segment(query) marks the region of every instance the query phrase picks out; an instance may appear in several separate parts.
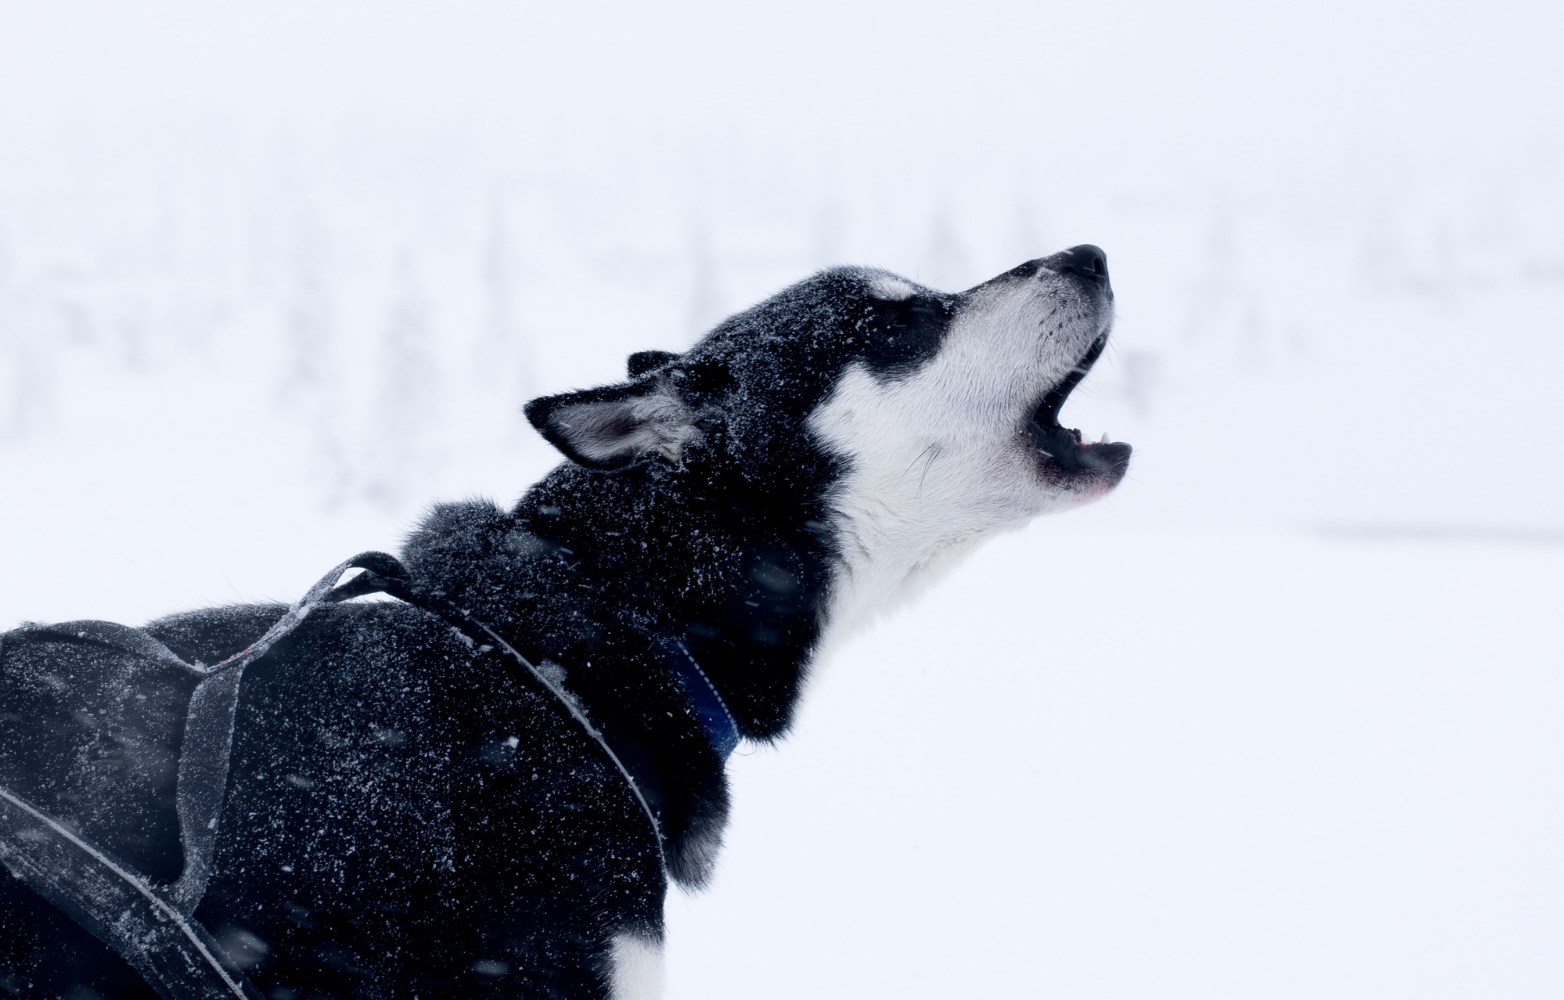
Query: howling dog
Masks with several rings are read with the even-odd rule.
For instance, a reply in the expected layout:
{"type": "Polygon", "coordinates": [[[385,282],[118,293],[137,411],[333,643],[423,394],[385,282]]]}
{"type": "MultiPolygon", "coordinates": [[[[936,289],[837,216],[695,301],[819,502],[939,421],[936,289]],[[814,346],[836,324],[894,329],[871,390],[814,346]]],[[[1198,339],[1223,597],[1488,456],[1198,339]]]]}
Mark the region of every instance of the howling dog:
{"type": "Polygon", "coordinates": [[[639,998],[658,994],[667,880],[698,887],[710,877],[729,809],[724,761],[740,740],[774,741],[788,730],[804,679],[823,646],[919,592],[984,538],[1107,494],[1125,476],[1132,448],[1062,426],[1059,410],[1105,349],[1114,302],[1104,252],[1087,244],[1024,264],[962,293],[940,293],[879,269],[836,268],[818,274],[723,322],[687,351],[632,354],[625,383],[532,400],[525,416],[567,458],[507,511],[485,500],[437,505],[395,556],[371,552],[346,562],[294,606],[239,606],[177,614],[136,630],[97,621],[25,627],[0,637],[0,858],[14,877],[0,880],[0,994],[45,998],[249,997],[253,999],[506,997],[639,998]],[[399,600],[353,600],[380,590],[399,600]]]}

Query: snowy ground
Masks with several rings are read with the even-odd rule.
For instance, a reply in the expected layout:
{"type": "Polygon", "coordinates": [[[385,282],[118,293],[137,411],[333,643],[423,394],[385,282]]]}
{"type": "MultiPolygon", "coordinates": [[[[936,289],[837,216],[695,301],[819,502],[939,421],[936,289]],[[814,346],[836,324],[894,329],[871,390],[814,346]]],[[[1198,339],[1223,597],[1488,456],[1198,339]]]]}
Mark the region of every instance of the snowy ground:
{"type": "Polygon", "coordinates": [[[992,543],[913,610],[890,617],[820,670],[792,737],[734,759],[736,819],[712,890],[669,900],[671,996],[1552,997],[1564,989],[1564,728],[1564,406],[1564,149],[1555,14],[1523,4],[1475,21],[1456,7],[1372,8],[1298,14],[1113,6],[1099,15],[993,5],[971,27],[936,8],[851,7],[824,49],[812,48],[823,13],[746,25],[682,7],[688,33],[622,8],[521,23],[476,2],[447,20],[342,5],[312,21],[287,4],[271,20],[163,2],[135,21],[91,3],[0,11],[0,625],[93,616],[131,622],[205,603],[292,598],[348,553],[394,546],[428,501],[474,493],[509,500],[554,461],[516,412],[527,395],[615,379],[629,350],[684,346],[712,322],[826,263],[873,262],[954,289],[1077,241],[1107,249],[1121,313],[1114,348],[1065,410],[1066,422],[1136,444],[1131,478],[1111,500],[992,543]]]}
{"type": "Polygon", "coordinates": [[[740,982],[747,996],[1367,997],[1546,997],[1564,982],[1557,942],[1564,929],[1564,767],[1558,609],[1564,551],[1476,543],[1354,542],[1284,531],[1120,530],[1105,516],[1088,525],[1042,525],[986,551],[916,611],[888,622],[823,673],[787,746],[736,760],[738,815],[715,890],[670,903],[673,996],[718,996],[740,982]]]}

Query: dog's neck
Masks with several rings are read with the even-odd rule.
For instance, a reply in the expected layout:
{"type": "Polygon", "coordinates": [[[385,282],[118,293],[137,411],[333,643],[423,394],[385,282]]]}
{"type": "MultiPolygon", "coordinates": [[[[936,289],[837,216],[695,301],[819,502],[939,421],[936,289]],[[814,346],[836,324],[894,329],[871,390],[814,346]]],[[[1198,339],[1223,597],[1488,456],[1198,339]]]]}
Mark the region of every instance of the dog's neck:
{"type": "Polygon", "coordinates": [[[764,503],[746,503],[724,484],[654,462],[606,475],[563,465],[527,493],[514,512],[518,523],[537,536],[566,544],[578,559],[569,584],[579,593],[591,579],[600,612],[684,641],[733,709],[747,737],[765,738],[780,734],[790,722],[804,670],[819,638],[820,609],[830,571],[824,525],[810,505],[769,496],[764,503]]]}
{"type": "Polygon", "coordinates": [[[650,644],[667,639],[681,640],[722,694],[747,738],[768,739],[781,734],[790,723],[804,672],[820,638],[823,605],[834,566],[822,512],[797,501],[745,505],[718,484],[695,480],[681,471],[652,463],[605,474],[565,464],[536,484],[508,514],[485,502],[442,505],[413,534],[404,550],[410,567],[423,581],[504,625],[524,630],[562,619],[539,612],[544,603],[569,597],[573,616],[640,632],[650,644]]]}

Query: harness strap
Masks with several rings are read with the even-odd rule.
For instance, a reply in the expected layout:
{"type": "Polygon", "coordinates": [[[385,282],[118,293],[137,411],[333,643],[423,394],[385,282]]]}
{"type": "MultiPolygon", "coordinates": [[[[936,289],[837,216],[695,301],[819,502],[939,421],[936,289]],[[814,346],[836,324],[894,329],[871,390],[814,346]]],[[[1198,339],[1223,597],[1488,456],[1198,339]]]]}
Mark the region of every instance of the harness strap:
{"type": "Polygon", "coordinates": [[[405,568],[393,557],[384,553],[367,553],[359,557],[374,556],[387,561],[374,568],[366,567],[363,574],[336,589],[329,600],[343,600],[376,592],[383,592],[441,618],[469,643],[477,655],[498,651],[523,668],[523,674],[559,703],[620,774],[648,821],[657,850],[661,870],[666,874],[668,868],[661,825],[640,784],[598,728],[594,726],[573,696],[487,625],[444,598],[414,590],[408,582],[405,568]]]}
{"type": "Polygon", "coordinates": [[[123,957],[166,1000],[262,1000],[261,994],[235,969],[207,931],[161,891],[119,865],[55,820],[4,788],[0,788],[0,859],[11,873],[123,957]]]}
{"type": "MultiPolygon", "coordinates": [[[[263,1000],[192,914],[204,893],[209,878],[219,816],[226,789],[239,687],[243,670],[291,632],[329,596],[343,573],[355,568],[385,567],[396,560],[381,553],[366,553],[342,563],[319,581],[252,645],[210,668],[192,667],[205,675],[195,688],[188,709],[177,778],[176,804],[185,864],[177,883],[165,890],[119,864],[59,822],[8,789],[0,786],[0,862],[14,875],[127,960],[165,1000],[263,1000]]],[[[173,655],[161,644],[145,636],[145,642],[128,650],[159,661],[173,655]]]]}
{"type": "Polygon", "coordinates": [[[365,552],[343,562],[326,574],[252,645],[207,669],[205,678],[196,687],[189,704],[177,778],[177,808],[184,854],[184,869],[169,894],[184,914],[192,914],[205,892],[215,847],[217,828],[226,789],[240,684],[245,669],[298,627],[318,605],[336,600],[331,596],[343,574],[353,569],[402,569],[393,556],[377,552],[365,552]]]}

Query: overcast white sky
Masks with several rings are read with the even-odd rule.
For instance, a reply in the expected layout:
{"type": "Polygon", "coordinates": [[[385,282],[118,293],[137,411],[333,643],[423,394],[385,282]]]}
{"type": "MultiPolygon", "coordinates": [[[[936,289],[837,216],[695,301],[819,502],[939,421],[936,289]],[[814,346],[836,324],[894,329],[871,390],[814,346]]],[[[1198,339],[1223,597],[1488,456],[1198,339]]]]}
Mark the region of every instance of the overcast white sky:
{"type": "Polygon", "coordinates": [[[1029,140],[1058,155],[1171,155],[1240,165],[1396,148],[1410,155],[1448,155],[1559,138],[1559,6],[1545,3],[787,3],[267,3],[7,3],[0,10],[0,117],[56,123],[62,113],[100,124],[173,122],[191,115],[251,124],[329,122],[357,113],[534,124],[579,139],[626,127],[713,136],[899,144],[907,156],[941,158],[949,147],[1010,145],[1029,140]]]}

